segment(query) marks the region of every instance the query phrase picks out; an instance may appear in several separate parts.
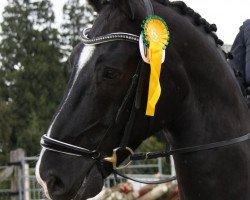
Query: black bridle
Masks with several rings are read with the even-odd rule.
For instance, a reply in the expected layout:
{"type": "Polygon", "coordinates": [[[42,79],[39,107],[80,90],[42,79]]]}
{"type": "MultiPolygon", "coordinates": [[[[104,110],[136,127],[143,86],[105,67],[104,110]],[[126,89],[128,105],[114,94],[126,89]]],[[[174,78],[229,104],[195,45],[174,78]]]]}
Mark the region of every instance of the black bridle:
{"type": "MultiPolygon", "coordinates": [[[[42,136],[41,142],[41,146],[48,150],[73,156],[84,157],[92,159],[98,162],[112,162],[114,173],[131,180],[143,183],[152,184],[158,184],[174,180],[176,177],[170,177],[166,179],[151,182],[139,181],[117,172],[116,170],[128,166],[132,161],[139,160],[156,159],[154,158],[164,157],[176,154],[185,154],[226,147],[232,145],[249,140],[250,138],[250,133],[247,134],[240,137],[235,138],[218,142],[195,146],[176,149],[171,149],[167,151],[159,152],[134,153],[132,149],[128,147],[128,143],[134,123],[136,114],[141,105],[141,99],[145,78],[147,74],[146,67],[142,67],[143,62],[139,61],[136,71],[132,79],[131,84],[125,96],[119,109],[118,109],[115,121],[108,129],[95,150],[90,150],[54,139],[46,135],[42,136]],[[98,150],[103,141],[112,131],[114,127],[121,126],[121,119],[124,115],[126,109],[131,102],[133,102],[132,106],[130,109],[130,114],[127,123],[122,127],[125,127],[123,137],[118,148],[115,148],[111,157],[108,157],[103,153],[98,150]],[[118,154],[119,151],[125,151],[129,153],[129,163],[124,166],[120,167],[117,166],[118,154]]],[[[89,29],[86,29],[82,35],[82,42],[86,45],[97,45],[109,42],[120,41],[126,41],[138,44],[139,42],[139,36],[128,33],[121,33],[121,32],[109,34],[90,39],[88,36],[89,29]]],[[[150,0],[144,0],[148,15],[153,15],[153,8],[150,0]]]]}

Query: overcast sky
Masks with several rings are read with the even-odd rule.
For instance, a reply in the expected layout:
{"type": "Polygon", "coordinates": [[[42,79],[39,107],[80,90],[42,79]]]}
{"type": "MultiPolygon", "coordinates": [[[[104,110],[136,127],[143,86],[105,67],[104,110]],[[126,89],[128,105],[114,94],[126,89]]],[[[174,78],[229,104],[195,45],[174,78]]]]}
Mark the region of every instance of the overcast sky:
{"type": "MultiPolygon", "coordinates": [[[[250,0],[238,0],[236,1],[230,0],[185,0],[185,2],[188,6],[192,8],[197,12],[201,14],[208,22],[217,24],[218,30],[217,35],[227,44],[232,44],[236,35],[238,32],[239,28],[246,19],[250,18],[250,0]]],[[[59,27],[60,22],[62,18],[62,9],[63,5],[66,0],[50,0],[53,2],[56,15],[56,20],[59,27]]],[[[7,3],[7,0],[0,0],[0,14],[3,11],[4,7],[7,3]]],[[[0,15],[0,21],[2,21],[2,17],[0,15]]]]}

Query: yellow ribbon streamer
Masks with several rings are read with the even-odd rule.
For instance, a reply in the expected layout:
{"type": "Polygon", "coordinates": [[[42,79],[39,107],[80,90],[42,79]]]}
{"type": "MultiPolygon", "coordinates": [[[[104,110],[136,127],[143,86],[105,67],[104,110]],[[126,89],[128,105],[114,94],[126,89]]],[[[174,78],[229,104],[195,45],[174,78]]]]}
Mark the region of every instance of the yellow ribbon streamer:
{"type": "Polygon", "coordinates": [[[162,56],[162,44],[160,44],[157,42],[151,41],[150,44],[149,48],[150,66],[151,74],[150,72],[150,77],[148,95],[148,99],[146,113],[147,116],[154,116],[156,103],[157,103],[161,94],[160,77],[161,70],[162,56]]]}
{"type": "Polygon", "coordinates": [[[149,116],[154,116],[155,112],[155,108],[158,101],[160,97],[161,93],[160,77],[161,69],[162,62],[163,52],[168,44],[169,38],[169,33],[168,28],[164,20],[158,16],[149,16],[143,23],[143,32],[144,44],[148,46],[149,47],[149,51],[150,73],[149,88],[148,93],[148,98],[146,111],[146,115],[149,116]]]}

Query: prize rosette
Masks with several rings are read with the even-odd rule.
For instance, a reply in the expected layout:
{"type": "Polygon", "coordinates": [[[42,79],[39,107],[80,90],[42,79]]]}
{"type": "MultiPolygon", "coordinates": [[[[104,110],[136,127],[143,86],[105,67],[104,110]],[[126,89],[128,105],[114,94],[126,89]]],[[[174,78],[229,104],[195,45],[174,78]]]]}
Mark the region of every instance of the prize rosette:
{"type": "Polygon", "coordinates": [[[155,107],[160,97],[161,93],[160,78],[161,68],[163,57],[164,56],[165,58],[165,50],[168,45],[170,37],[170,34],[166,23],[161,17],[157,16],[151,16],[146,18],[143,22],[142,27],[142,36],[144,45],[148,48],[150,68],[150,76],[148,93],[148,97],[146,113],[147,116],[154,116],[155,111],[155,107]]]}

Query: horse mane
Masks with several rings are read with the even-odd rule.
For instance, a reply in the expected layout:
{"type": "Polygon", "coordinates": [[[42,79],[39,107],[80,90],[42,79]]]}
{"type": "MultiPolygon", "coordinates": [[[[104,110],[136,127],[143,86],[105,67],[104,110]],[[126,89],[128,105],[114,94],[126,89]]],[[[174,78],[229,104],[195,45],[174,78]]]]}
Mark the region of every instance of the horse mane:
{"type": "MultiPolygon", "coordinates": [[[[211,35],[214,40],[217,47],[225,45],[224,44],[224,42],[220,39],[219,38],[216,33],[217,29],[217,28],[216,24],[211,24],[197,12],[196,12],[191,8],[186,5],[187,4],[182,1],[175,1],[171,2],[168,0],[154,0],[157,2],[165,6],[170,7],[176,10],[179,14],[190,17],[192,20],[193,18],[194,25],[196,25],[198,27],[202,27],[206,33],[211,35]]],[[[112,1],[110,0],[101,0],[100,3],[103,7],[104,6],[111,3],[112,5],[112,1]]],[[[222,49],[221,49],[227,59],[232,59],[233,57],[231,53],[227,53],[222,49]]],[[[97,7],[96,5],[93,5],[93,2],[89,0],[89,2],[92,6],[97,7]]]]}
{"type": "Polygon", "coordinates": [[[210,23],[205,20],[207,19],[202,18],[200,14],[196,12],[191,8],[186,5],[183,1],[178,1],[174,2],[171,2],[169,5],[178,9],[180,14],[189,16],[194,20],[194,24],[198,26],[202,26],[204,28],[205,32],[212,35],[212,36],[215,40],[216,44],[221,46],[225,43],[220,39],[219,39],[217,35],[213,32],[216,32],[217,30],[217,26],[214,24],[210,24],[210,23]]]}
{"type": "MultiPolygon", "coordinates": [[[[217,27],[216,24],[211,24],[198,13],[193,10],[193,9],[189,7],[182,1],[177,1],[171,2],[168,0],[157,0],[155,1],[163,5],[174,8],[176,11],[182,15],[185,15],[191,17],[193,20],[195,25],[199,27],[203,27],[206,33],[211,35],[215,42],[217,47],[219,46],[223,46],[224,44],[224,42],[220,39],[218,37],[216,33],[215,32],[217,31],[217,27]]],[[[231,53],[227,53],[223,50],[222,50],[226,58],[227,59],[231,59],[233,58],[231,53]]]]}

